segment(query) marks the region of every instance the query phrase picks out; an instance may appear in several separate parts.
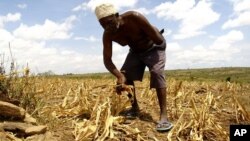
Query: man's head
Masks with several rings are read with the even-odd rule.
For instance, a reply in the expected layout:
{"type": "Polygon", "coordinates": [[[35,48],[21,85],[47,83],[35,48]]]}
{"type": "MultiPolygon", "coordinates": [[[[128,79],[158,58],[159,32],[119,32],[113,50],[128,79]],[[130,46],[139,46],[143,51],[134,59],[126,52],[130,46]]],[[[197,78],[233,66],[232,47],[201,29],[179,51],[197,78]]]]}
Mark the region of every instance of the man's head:
{"type": "Polygon", "coordinates": [[[119,15],[117,11],[113,5],[111,4],[102,4],[100,5],[95,8],[95,13],[100,23],[104,29],[105,31],[112,32],[116,32],[118,30],[119,26],[119,15]]]}

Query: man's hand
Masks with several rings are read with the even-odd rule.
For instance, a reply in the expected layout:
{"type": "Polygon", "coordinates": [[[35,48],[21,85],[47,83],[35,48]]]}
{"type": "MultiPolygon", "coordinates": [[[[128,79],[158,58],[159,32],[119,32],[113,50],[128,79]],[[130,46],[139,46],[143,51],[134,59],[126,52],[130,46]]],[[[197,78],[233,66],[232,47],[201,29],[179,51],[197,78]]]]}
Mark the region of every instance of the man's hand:
{"type": "Polygon", "coordinates": [[[123,90],[124,92],[124,88],[126,80],[125,76],[121,73],[121,74],[117,79],[116,91],[118,95],[119,94],[120,95],[123,90]]]}
{"type": "Polygon", "coordinates": [[[132,96],[132,95],[135,95],[133,94],[134,92],[133,93],[134,86],[130,85],[122,84],[120,85],[116,85],[116,91],[118,95],[123,94],[120,92],[125,91],[129,94],[131,95],[131,96],[131,97],[128,98],[131,98],[132,96]]]}
{"type": "Polygon", "coordinates": [[[123,90],[124,92],[124,87],[123,89],[124,84],[118,84],[120,85],[116,85],[116,93],[119,95],[123,94],[122,93],[123,90]]]}
{"type": "Polygon", "coordinates": [[[126,79],[123,73],[120,73],[119,77],[117,77],[117,85],[122,84],[124,84],[126,81],[126,79]]]}

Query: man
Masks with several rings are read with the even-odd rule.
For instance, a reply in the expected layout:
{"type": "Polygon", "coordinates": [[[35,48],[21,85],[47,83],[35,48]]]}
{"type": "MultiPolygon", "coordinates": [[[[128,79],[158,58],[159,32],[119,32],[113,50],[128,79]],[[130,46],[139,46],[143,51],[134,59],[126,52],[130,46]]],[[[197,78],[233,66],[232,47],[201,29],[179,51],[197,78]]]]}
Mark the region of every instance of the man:
{"type": "MultiPolygon", "coordinates": [[[[105,66],[117,79],[117,90],[118,94],[121,93],[123,84],[130,85],[134,85],[134,81],[137,80],[143,81],[142,80],[146,65],[149,69],[151,77],[150,82],[150,88],[155,88],[157,93],[160,109],[160,120],[156,128],[159,131],[164,131],[168,130],[172,128],[172,124],[167,120],[166,107],[166,84],[164,72],[165,62],[166,59],[165,54],[166,43],[164,38],[159,30],[150,24],[148,20],[141,14],[134,11],[130,11],[120,15],[116,10],[112,4],[102,4],[97,6],[95,10],[96,15],[101,25],[104,29],[103,38],[103,57],[105,66]],[[129,45],[130,50],[124,63],[120,71],[117,69],[112,60],[112,43],[113,41],[123,46],[129,45]]],[[[134,117],[138,115],[139,109],[135,93],[134,94],[134,99],[132,103],[132,107],[127,114],[126,117],[134,117]]]]}

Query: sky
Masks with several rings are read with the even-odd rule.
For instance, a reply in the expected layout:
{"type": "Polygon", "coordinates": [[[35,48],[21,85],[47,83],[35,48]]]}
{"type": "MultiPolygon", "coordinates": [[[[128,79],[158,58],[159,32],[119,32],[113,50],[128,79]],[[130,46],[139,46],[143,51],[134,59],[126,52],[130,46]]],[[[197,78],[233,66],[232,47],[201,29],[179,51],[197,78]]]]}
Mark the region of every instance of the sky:
{"type": "MultiPolygon", "coordinates": [[[[148,20],[153,25],[160,29],[165,29],[164,37],[166,38],[167,44],[166,54],[167,54],[166,70],[175,69],[209,68],[220,67],[250,67],[250,0],[125,0],[120,1],[116,0],[43,0],[37,1],[33,0],[0,0],[0,60],[7,71],[12,58],[16,62],[18,70],[28,66],[32,73],[41,73],[51,71],[57,74],[64,74],[73,73],[77,74],[107,72],[103,62],[102,50],[103,52],[102,38],[103,30],[98,21],[95,15],[94,10],[96,6],[102,3],[107,2],[114,4],[120,14],[130,10],[134,10],[143,14],[148,20]]],[[[112,60],[119,70],[125,59],[129,49],[128,46],[123,47],[113,42],[113,53],[112,60]]]]}

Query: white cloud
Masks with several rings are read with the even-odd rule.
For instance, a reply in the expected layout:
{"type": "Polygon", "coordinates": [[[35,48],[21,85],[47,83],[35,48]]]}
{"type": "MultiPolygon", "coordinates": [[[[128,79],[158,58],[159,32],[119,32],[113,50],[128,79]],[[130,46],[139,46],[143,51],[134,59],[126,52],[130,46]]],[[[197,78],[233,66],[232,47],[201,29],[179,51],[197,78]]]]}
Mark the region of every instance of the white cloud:
{"type": "Polygon", "coordinates": [[[21,9],[26,9],[27,8],[27,4],[18,4],[17,7],[21,9]]]}
{"type": "Polygon", "coordinates": [[[23,24],[20,25],[13,33],[15,37],[32,40],[42,40],[61,39],[67,39],[71,37],[72,35],[73,34],[69,33],[70,29],[72,29],[72,25],[75,20],[76,20],[76,16],[70,16],[62,23],[57,23],[50,20],[46,19],[43,25],[36,25],[29,27],[27,25],[23,24]]]}
{"type": "Polygon", "coordinates": [[[237,12],[242,12],[248,10],[250,10],[250,1],[248,0],[236,0],[232,1],[234,5],[234,11],[237,12]]]}
{"type": "MultiPolygon", "coordinates": [[[[43,72],[50,70],[58,74],[69,73],[69,72],[74,73],[84,73],[97,72],[104,69],[102,62],[102,54],[86,54],[86,53],[73,50],[69,50],[48,45],[46,42],[40,41],[28,40],[15,38],[11,43],[11,47],[14,60],[18,63],[19,69],[23,67],[28,63],[32,73],[36,73],[43,72]]],[[[8,43],[4,43],[0,41],[1,53],[5,53],[5,56],[9,56],[8,43]]]]}
{"type": "Polygon", "coordinates": [[[190,11],[194,6],[195,4],[195,0],[176,0],[176,1],[172,3],[173,2],[167,2],[163,3],[156,7],[155,6],[154,12],[156,13],[157,17],[167,19],[167,20],[171,19],[175,20],[179,20],[183,19],[186,15],[186,13],[190,11]]]}
{"type": "Polygon", "coordinates": [[[134,7],[138,0],[127,0],[123,1],[111,0],[90,0],[88,3],[84,2],[81,4],[72,9],[72,11],[77,11],[91,9],[93,12],[95,8],[95,7],[100,4],[105,3],[111,3],[119,10],[124,7],[134,7]]]}
{"type": "Polygon", "coordinates": [[[244,36],[242,32],[241,31],[233,30],[229,32],[227,32],[229,33],[223,36],[218,37],[216,41],[225,42],[227,42],[231,44],[233,43],[244,39],[244,36]]]}
{"type": "Polygon", "coordinates": [[[88,37],[75,37],[74,40],[83,40],[91,42],[96,42],[100,40],[96,38],[96,37],[92,35],[88,37]]]}
{"type": "Polygon", "coordinates": [[[118,44],[114,42],[111,44],[113,44],[112,47],[114,55],[115,54],[122,53],[124,51],[124,47],[123,47],[118,44]]]}
{"type": "Polygon", "coordinates": [[[214,12],[211,8],[212,3],[205,1],[199,1],[199,3],[193,8],[188,12],[185,18],[183,18],[180,29],[179,30],[179,34],[175,35],[176,39],[182,39],[191,37],[199,35],[204,33],[204,31],[202,31],[202,29],[218,20],[220,16],[219,15],[218,13],[214,12]],[[204,18],[205,14],[207,16],[204,18]]]}
{"type": "MultiPolygon", "coordinates": [[[[22,69],[24,67],[28,64],[30,68],[32,73],[39,73],[44,72],[50,70],[57,74],[72,73],[85,73],[100,72],[107,71],[104,66],[103,61],[102,53],[99,54],[95,51],[96,47],[94,48],[88,46],[84,46],[90,50],[94,50],[86,52],[84,51],[77,51],[73,49],[75,47],[59,47],[47,44],[46,41],[38,40],[31,40],[22,38],[14,37],[9,32],[4,30],[0,30],[0,35],[12,40],[11,41],[11,47],[14,60],[16,61],[19,67],[18,70],[22,69]],[[64,49],[66,48],[72,48],[70,49],[64,49]]],[[[119,69],[122,65],[125,59],[128,49],[117,44],[114,44],[113,49],[114,54],[112,58],[114,63],[117,67],[119,69]]],[[[0,54],[5,53],[5,56],[10,56],[9,51],[7,39],[0,40],[0,46],[1,50],[0,54]]],[[[8,69],[10,67],[6,65],[8,69]]]]}
{"type": "Polygon", "coordinates": [[[226,29],[231,28],[243,26],[250,25],[250,1],[248,0],[234,0],[236,1],[232,1],[234,9],[234,14],[233,18],[231,18],[224,23],[222,27],[222,29],[226,29]]]}
{"type": "Polygon", "coordinates": [[[14,37],[11,35],[11,33],[4,29],[1,29],[0,27],[0,35],[1,39],[0,37],[0,42],[11,42],[9,41],[13,40],[14,37]]]}
{"type": "Polygon", "coordinates": [[[226,34],[218,37],[214,41],[210,46],[198,45],[197,45],[193,47],[182,47],[177,43],[172,43],[168,44],[167,55],[169,59],[168,60],[167,66],[171,66],[171,68],[183,68],[212,67],[220,67],[225,65],[226,64],[231,64],[231,60],[235,60],[234,56],[241,52],[242,48],[239,46],[234,43],[236,43],[243,40],[244,39],[244,35],[240,31],[232,30],[226,34]],[[178,48],[175,51],[174,48],[178,48]]]}
{"type": "MultiPolygon", "coordinates": [[[[228,33],[228,34],[218,37],[215,41],[210,47],[210,49],[213,49],[221,51],[225,51],[230,50],[228,49],[232,46],[231,45],[238,41],[240,41],[244,39],[244,36],[242,32],[241,31],[233,30],[228,33]]],[[[232,51],[235,51],[235,49],[231,50],[233,49],[229,49],[232,51]]]]}
{"type": "Polygon", "coordinates": [[[170,42],[172,43],[167,43],[167,49],[165,50],[173,52],[180,51],[181,49],[180,45],[179,44],[175,42],[170,42]]]}
{"type": "Polygon", "coordinates": [[[11,14],[13,13],[9,13],[5,16],[0,16],[0,28],[3,28],[4,24],[8,22],[15,22],[20,20],[21,18],[21,14],[19,13],[11,14]]]}
{"type": "Polygon", "coordinates": [[[132,9],[130,10],[136,11],[144,15],[148,15],[152,13],[153,13],[153,11],[145,8],[144,7],[140,7],[142,8],[132,9]]]}
{"type": "Polygon", "coordinates": [[[250,17],[249,19],[250,15],[250,11],[246,12],[244,12],[239,14],[238,17],[234,18],[235,19],[230,19],[223,24],[222,29],[225,29],[237,27],[248,25],[250,25],[250,17]]]}
{"type": "Polygon", "coordinates": [[[112,59],[114,64],[116,65],[117,69],[120,69],[122,66],[126,58],[128,51],[129,53],[129,48],[127,47],[123,47],[116,43],[113,43],[113,48],[112,46],[113,51],[112,55],[113,53],[112,59]]]}
{"type": "MultiPolygon", "coordinates": [[[[72,27],[72,23],[76,18],[75,16],[71,16],[62,23],[56,23],[50,20],[46,20],[43,25],[36,25],[28,27],[28,26],[23,24],[20,26],[12,33],[4,29],[0,29],[0,36],[2,37],[0,40],[0,54],[4,53],[6,57],[10,57],[9,52],[8,44],[10,41],[13,57],[17,63],[20,69],[28,63],[30,68],[31,68],[31,72],[36,73],[42,72],[50,70],[58,74],[69,73],[69,72],[76,73],[84,73],[97,72],[104,69],[102,58],[102,54],[97,54],[96,52],[90,53],[91,51],[87,53],[73,50],[74,47],[65,47],[56,45],[56,46],[48,44],[46,41],[52,39],[65,39],[69,37],[69,33],[72,27]],[[66,48],[72,48],[70,49],[64,49],[66,48]]],[[[6,65],[7,70],[10,67],[6,65]]],[[[96,39],[93,36],[92,39],[96,39]]],[[[91,50],[92,48],[87,47],[91,50]]]]}
{"type": "Polygon", "coordinates": [[[83,3],[79,5],[72,9],[72,11],[81,11],[82,10],[83,11],[88,9],[88,3],[84,2],[83,3]]]}
{"type": "Polygon", "coordinates": [[[183,39],[193,37],[201,34],[205,34],[205,32],[201,30],[203,29],[207,26],[215,22],[219,19],[220,15],[212,10],[212,4],[209,0],[205,0],[199,1],[196,5],[195,0],[178,0],[174,2],[166,2],[156,7],[155,7],[154,11],[159,18],[163,18],[167,20],[174,20],[181,21],[180,28],[178,34],[174,35],[175,40],[176,39],[183,39]]]}

